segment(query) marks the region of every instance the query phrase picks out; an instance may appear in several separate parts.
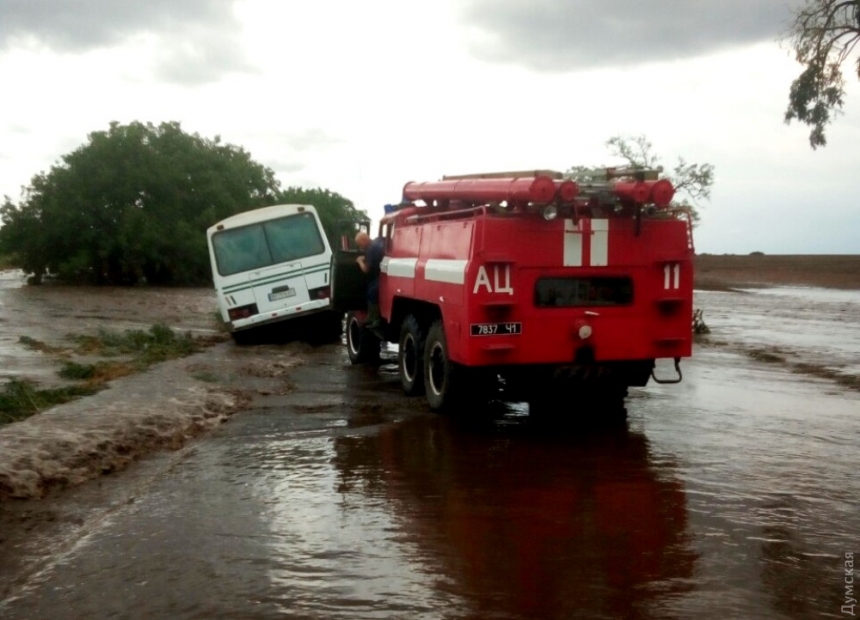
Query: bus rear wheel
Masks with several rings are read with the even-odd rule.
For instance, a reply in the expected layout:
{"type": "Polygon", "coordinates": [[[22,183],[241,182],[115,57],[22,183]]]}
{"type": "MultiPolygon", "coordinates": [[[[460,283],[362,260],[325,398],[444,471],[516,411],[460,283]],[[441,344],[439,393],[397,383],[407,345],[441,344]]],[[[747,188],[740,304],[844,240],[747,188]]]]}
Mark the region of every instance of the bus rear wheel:
{"type": "Polygon", "coordinates": [[[242,346],[249,345],[254,343],[254,334],[253,330],[245,330],[241,331],[234,331],[230,333],[230,335],[236,345],[242,346]]]}

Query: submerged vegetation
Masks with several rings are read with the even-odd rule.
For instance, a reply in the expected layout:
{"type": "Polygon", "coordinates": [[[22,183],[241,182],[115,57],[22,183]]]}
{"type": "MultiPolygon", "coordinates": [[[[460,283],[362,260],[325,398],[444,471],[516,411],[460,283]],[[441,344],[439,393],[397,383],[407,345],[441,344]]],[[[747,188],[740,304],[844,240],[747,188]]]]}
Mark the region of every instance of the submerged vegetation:
{"type": "Polygon", "coordinates": [[[58,357],[62,363],[57,375],[76,384],[68,386],[41,390],[31,381],[16,379],[9,381],[0,391],[0,425],[20,420],[55,405],[93,394],[104,388],[111,380],[145,370],[153,364],[190,355],[215,342],[213,338],[195,338],[188,333],[179,335],[166,325],[156,323],[147,330],[127,330],[121,333],[99,330],[96,335],[69,335],[71,345],[64,347],[52,346],[28,336],[20,336],[19,343],[30,349],[58,357]],[[70,359],[72,355],[85,356],[95,356],[115,359],[102,359],[91,363],[70,359]]]}
{"type": "Polygon", "coordinates": [[[192,354],[200,349],[200,341],[193,338],[190,334],[178,335],[169,327],[162,324],[155,324],[148,331],[136,330],[127,330],[120,334],[101,330],[94,336],[71,336],[70,338],[76,345],[76,351],[81,354],[106,356],[133,355],[135,365],[142,369],[151,364],[192,354]]]}
{"type": "Polygon", "coordinates": [[[37,389],[31,381],[13,379],[5,385],[0,393],[0,425],[18,421],[35,414],[54,405],[65,403],[83,396],[91,395],[98,391],[98,388],[86,385],[80,385],[50,389],[37,389]]]}
{"type": "Polygon", "coordinates": [[[710,334],[711,330],[710,329],[705,322],[703,317],[704,311],[703,309],[695,309],[693,317],[693,332],[695,335],[710,334]]]}

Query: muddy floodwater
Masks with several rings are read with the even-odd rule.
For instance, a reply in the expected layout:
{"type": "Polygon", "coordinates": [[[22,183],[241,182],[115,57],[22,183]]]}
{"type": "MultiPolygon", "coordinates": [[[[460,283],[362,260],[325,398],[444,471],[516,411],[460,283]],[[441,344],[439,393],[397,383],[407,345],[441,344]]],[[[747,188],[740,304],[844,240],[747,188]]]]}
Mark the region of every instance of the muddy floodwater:
{"type": "MultiPolygon", "coordinates": [[[[631,390],[626,424],[534,423],[523,403],[449,417],[431,414],[422,400],[402,397],[393,364],[372,368],[350,366],[341,345],[302,349],[302,361],[268,377],[275,388],[258,389],[247,410],[178,451],[157,453],[122,472],[54,496],[1,508],[22,518],[4,534],[9,552],[0,562],[0,619],[42,618],[590,618],[765,618],[798,620],[845,617],[855,596],[852,566],[860,551],[860,400],[853,378],[860,374],[860,292],[778,288],[734,292],[696,292],[696,301],[712,331],[683,365],[683,383],[631,390]],[[26,516],[52,515],[28,530],[26,516]]],[[[215,375],[236,364],[274,365],[295,352],[289,345],[240,349],[224,342],[195,357],[215,375]]],[[[560,419],[574,419],[575,401],[558,411],[560,419]]]]}

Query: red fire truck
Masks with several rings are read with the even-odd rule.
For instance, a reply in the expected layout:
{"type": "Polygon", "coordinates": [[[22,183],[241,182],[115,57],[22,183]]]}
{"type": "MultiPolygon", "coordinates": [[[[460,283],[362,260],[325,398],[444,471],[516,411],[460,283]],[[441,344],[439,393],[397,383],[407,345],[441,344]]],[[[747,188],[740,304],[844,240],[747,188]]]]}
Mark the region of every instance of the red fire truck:
{"type": "MultiPolygon", "coordinates": [[[[570,180],[551,170],[444,177],[442,181],[405,184],[402,203],[382,218],[378,232],[386,242],[380,282],[380,308],[384,323],[382,340],[399,343],[398,363],[401,383],[406,395],[425,394],[432,410],[465,408],[468,403],[490,399],[528,401],[532,412],[597,403],[622,409],[628,387],[681,380],[679,360],[692,354],[693,227],[687,211],[670,207],[675,188],[655,171],[636,169],[601,169],[570,180]],[[674,373],[662,379],[655,374],[655,360],[674,359],[674,373]]],[[[381,340],[363,327],[365,301],[361,273],[355,262],[358,250],[341,249],[334,258],[333,302],[347,313],[347,348],[352,363],[377,361],[381,340]]]]}

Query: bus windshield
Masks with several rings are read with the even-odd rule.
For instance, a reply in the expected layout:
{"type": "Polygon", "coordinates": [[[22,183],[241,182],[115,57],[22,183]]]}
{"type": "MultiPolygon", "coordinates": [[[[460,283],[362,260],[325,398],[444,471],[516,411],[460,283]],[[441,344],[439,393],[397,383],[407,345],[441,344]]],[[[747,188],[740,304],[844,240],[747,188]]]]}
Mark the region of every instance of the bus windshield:
{"type": "Polygon", "coordinates": [[[216,233],[211,237],[219,275],[226,276],[248,271],[323,253],[326,249],[316,221],[312,213],[303,213],[252,224],[216,233]]]}

